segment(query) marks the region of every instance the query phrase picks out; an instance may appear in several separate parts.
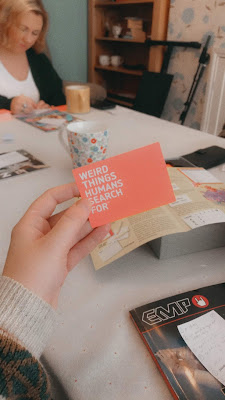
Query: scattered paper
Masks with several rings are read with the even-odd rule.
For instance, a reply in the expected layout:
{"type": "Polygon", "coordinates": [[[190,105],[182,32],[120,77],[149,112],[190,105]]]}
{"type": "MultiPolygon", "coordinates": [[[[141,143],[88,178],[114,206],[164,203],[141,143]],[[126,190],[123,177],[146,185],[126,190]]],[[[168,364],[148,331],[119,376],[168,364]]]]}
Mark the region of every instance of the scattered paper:
{"type": "Polygon", "coordinates": [[[19,153],[15,151],[14,152],[10,152],[0,155],[0,169],[4,168],[11,165],[23,162],[24,161],[28,160],[28,157],[26,157],[19,153]]]}
{"type": "Polygon", "coordinates": [[[62,118],[62,119],[51,118],[45,117],[47,118],[42,118],[41,121],[43,124],[50,125],[50,126],[53,125],[55,127],[59,127],[65,123],[67,122],[67,120],[62,118]]]}
{"type": "Polygon", "coordinates": [[[16,118],[33,126],[42,130],[43,131],[48,132],[58,130],[61,125],[67,123],[75,121],[80,121],[80,119],[71,114],[55,109],[48,109],[42,110],[44,109],[40,110],[36,110],[30,114],[16,115],[16,118]]]}
{"type": "Polygon", "coordinates": [[[193,320],[183,324],[177,327],[183,339],[194,354],[207,370],[225,386],[225,321],[218,313],[213,310],[193,320]]]}
{"type": "Polygon", "coordinates": [[[99,255],[103,262],[104,262],[111,258],[116,254],[120,252],[122,250],[122,246],[120,245],[118,241],[114,241],[109,245],[104,247],[99,251],[99,255]]]}
{"type": "Polygon", "coordinates": [[[193,169],[184,168],[186,169],[180,169],[186,176],[190,178],[193,182],[198,183],[220,183],[220,180],[214,176],[209,172],[204,169],[191,168],[193,169]]]}
{"type": "Polygon", "coordinates": [[[173,207],[178,206],[182,204],[188,203],[192,201],[189,196],[185,194],[181,194],[181,195],[176,196],[176,201],[172,203],[169,204],[170,207],[173,207]]]}
{"type": "Polygon", "coordinates": [[[184,222],[193,229],[202,226],[210,224],[217,223],[225,222],[225,213],[222,211],[218,209],[206,209],[208,210],[204,210],[193,213],[191,213],[183,217],[184,222]]]}
{"type": "Polygon", "coordinates": [[[174,191],[179,190],[179,188],[177,184],[176,183],[172,183],[172,187],[174,191]]]}
{"type": "Polygon", "coordinates": [[[180,232],[186,232],[205,224],[212,223],[223,222],[225,213],[225,184],[205,184],[197,185],[193,184],[191,180],[177,168],[168,168],[168,172],[172,183],[179,188],[179,192],[174,192],[177,198],[181,195],[185,195],[193,201],[180,203],[178,207],[171,207],[170,204],[150,210],[146,212],[129,217],[112,223],[111,228],[112,233],[107,236],[104,240],[105,246],[111,242],[110,236],[117,235],[121,239],[119,235],[122,230],[123,226],[127,226],[129,230],[129,236],[119,243],[123,246],[122,250],[107,261],[103,262],[98,253],[103,243],[99,244],[91,254],[94,265],[96,270],[101,268],[110,262],[114,261],[142,245],[155,239],[180,232]],[[202,212],[206,209],[206,213],[202,212]],[[184,219],[186,216],[186,222],[184,219]]]}

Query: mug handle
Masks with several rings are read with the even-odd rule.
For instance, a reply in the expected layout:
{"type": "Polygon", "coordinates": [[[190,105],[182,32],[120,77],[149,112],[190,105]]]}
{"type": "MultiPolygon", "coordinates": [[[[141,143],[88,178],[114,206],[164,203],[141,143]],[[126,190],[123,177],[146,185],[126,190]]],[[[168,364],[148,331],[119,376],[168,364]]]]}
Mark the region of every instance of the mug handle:
{"type": "Polygon", "coordinates": [[[66,126],[67,126],[66,124],[62,124],[60,128],[59,127],[58,136],[59,140],[61,144],[64,148],[68,154],[70,154],[70,150],[68,144],[67,145],[64,138],[64,134],[63,136],[66,126]]]}

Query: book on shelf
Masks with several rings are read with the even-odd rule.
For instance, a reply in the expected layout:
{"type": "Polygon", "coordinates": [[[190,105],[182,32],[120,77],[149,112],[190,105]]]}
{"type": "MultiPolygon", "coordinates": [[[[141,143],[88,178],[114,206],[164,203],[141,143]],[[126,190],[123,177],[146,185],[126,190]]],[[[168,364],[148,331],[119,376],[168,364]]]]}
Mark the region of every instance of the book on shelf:
{"type": "Polygon", "coordinates": [[[140,31],[136,29],[130,29],[130,33],[133,40],[135,40],[144,42],[146,39],[146,33],[142,31],[140,31]]]}
{"type": "MultiPolygon", "coordinates": [[[[106,237],[95,249],[91,254],[95,269],[99,269],[125,255],[140,246],[161,237],[172,237],[173,234],[188,233],[193,230],[207,226],[212,228],[211,233],[215,235],[215,227],[225,223],[225,184],[221,182],[210,173],[202,168],[179,168],[169,167],[168,171],[176,199],[176,201],[167,205],[160,207],[113,222],[111,226],[111,234],[106,237]]],[[[199,240],[201,243],[201,236],[199,240]]]]}
{"type": "Polygon", "coordinates": [[[224,400],[225,396],[224,350],[225,320],[225,282],[169,297],[140,306],[130,311],[131,318],[167,385],[175,400],[224,400]]]}
{"type": "Polygon", "coordinates": [[[142,30],[143,28],[143,20],[140,18],[132,17],[128,17],[126,18],[127,24],[127,28],[138,29],[142,30]]]}

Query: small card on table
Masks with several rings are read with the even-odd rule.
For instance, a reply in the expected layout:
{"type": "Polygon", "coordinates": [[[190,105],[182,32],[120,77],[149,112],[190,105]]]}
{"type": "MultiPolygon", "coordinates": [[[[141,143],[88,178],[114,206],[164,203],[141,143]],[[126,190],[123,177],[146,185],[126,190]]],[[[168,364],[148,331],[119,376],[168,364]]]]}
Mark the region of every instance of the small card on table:
{"type": "Polygon", "coordinates": [[[73,174],[82,198],[86,198],[91,200],[92,210],[89,218],[92,228],[99,226],[164,205],[175,201],[173,190],[159,143],[155,143],[150,145],[128,152],[88,165],[73,170],[73,174]]]}

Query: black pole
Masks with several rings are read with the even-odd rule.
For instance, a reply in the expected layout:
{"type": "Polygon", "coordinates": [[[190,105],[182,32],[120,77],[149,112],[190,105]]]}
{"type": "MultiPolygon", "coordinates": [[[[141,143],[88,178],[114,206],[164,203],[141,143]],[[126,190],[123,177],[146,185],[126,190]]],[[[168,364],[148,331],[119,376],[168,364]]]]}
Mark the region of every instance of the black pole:
{"type": "Polygon", "coordinates": [[[207,38],[206,42],[199,59],[199,64],[196,72],[193,79],[192,85],[189,92],[186,102],[184,104],[184,109],[180,116],[179,120],[181,121],[181,125],[184,125],[184,123],[193,100],[195,94],[203,74],[206,67],[209,62],[210,58],[210,56],[207,52],[207,51],[211,37],[210,34],[207,38]]]}

